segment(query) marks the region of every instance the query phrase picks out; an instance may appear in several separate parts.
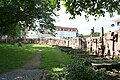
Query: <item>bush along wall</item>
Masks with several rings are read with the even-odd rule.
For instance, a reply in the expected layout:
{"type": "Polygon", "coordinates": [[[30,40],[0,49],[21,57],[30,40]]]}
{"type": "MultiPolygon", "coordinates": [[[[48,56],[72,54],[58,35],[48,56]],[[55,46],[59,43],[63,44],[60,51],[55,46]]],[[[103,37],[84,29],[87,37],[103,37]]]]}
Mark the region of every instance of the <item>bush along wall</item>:
{"type": "Polygon", "coordinates": [[[78,59],[74,61],[66,67],[65,67],[63,72],[56,75],[53,75],[52,77],[53,79],[51,80],[108,80],[106,74],[105,73],[105,69],[103,69],[95,70],[93,66],[91,64],[90,60],[85,58],[86,59],[78,59]]]}

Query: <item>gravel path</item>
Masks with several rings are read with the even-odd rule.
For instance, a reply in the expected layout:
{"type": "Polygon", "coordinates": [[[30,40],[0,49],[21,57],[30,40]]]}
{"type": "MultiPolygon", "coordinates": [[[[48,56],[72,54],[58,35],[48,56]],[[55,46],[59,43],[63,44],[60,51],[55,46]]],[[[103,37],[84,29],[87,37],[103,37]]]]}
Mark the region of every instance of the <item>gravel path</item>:
{"type": "Polygon", "coordinates": [[[22,68],[23,69],[38,69],[40,67],[41,59],[41,54],[42,54],[40,50],[36,55],[31,58],[22,68]]]}
{"type": "Polygon", "coordinates": [[[13,71],[1,74],[0,75],[0,80],[46,80],[47,73],[48,72],[44,70],[40,70],[39,68],[41,61],[41,51],[40,51],[34,56],[33,57],[33,58],[28,61],[23,67],[22,65],[22,69],[14,70],[13,71]]]}
{"type": "Polygon", "coordinates": [[[0,80],[46,80],[46,77],[47,73],[42,70],[36,69],[29,70],[25,70],[21,69],[22,70],[15,70],[10,72],[4,73],[6,74],[1,74],[0,76],[0,80]]]}

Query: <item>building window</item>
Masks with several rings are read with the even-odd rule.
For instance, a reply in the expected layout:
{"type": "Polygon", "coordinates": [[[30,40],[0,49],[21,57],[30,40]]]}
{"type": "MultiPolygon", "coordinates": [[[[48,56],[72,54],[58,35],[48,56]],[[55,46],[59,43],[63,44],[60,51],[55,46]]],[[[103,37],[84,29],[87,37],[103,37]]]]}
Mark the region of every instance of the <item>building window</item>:
{"type": "Polygon", "coordinates": [[[111,23],[111,27],[114,27],[116,25],[112,24],[111,23]]]}
{"type": "Polygon", "coordinates": [[[67,29],[64,29],[64,31],[67,31],[67,29]]]}
{"type": "Polygon", "coordinates": [[[117,26],[120,26],[120,22],[117,22],[117,26]]]}
{"type": "Polygon", "coordinates": [[[63,28],[60,30],[63,31],[63,28]]]}

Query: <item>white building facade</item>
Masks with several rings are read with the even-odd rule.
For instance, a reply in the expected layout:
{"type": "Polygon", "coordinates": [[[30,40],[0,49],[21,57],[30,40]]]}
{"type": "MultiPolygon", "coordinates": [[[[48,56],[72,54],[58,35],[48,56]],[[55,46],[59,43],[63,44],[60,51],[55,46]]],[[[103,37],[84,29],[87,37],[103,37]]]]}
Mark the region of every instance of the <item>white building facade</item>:
{"type": "Polygon", "coordinates": [[[109,27],[109,31],[114,32],[114,31],[119,29],[120,27],[120,15],[118,15],[112,18],[111,19],[112,23],[110,29],[109,27]]]}
{"type": "Polygon", "coordinates": [[[40,29],[37,29],[34,31],[31,30],[27,32],[26,40],[27,39],[32,39],[45,38],[50,38],[50,37],[54,38],[52,37],[57,38],[61,38],[59,39],[68,38],[76,38],[78,33],[78,29],[76,28],[72,28],[64,27],[56,26],[56,30],[55,33],[56,33],[55,37],[53,36],[47,32],[41,33],[40,29]]]}
{"type": "Polygon", "coordinates": [[[38,29],[34,31],[31,30],[27,32],[26,39],[37,39],[42,38],[51,37],[53,35],[46,33],[41,33],[38,29]]]}
{"type": "Polygon", "coordinates": [[[76,38],[78,33],[78,29],[76,28],[70,28],[66,27],[56,26],[56,37],[65,38],[76,38]]]}

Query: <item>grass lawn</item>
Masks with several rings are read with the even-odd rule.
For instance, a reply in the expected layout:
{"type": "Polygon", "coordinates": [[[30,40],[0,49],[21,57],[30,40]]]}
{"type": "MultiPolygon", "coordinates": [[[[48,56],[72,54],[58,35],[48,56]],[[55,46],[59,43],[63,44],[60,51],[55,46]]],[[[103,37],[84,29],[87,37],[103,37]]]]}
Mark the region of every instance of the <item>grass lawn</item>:
{"type": "Polygon", "coordinates": [[[62,65],[68,65],[66,64],[70,63],[71,60],[70,55],[65,54],[65,53],[60,51],[59,49],[51,47],[52,46],[45,45],[29,44],[25,44],[21,47],[18,47],[18,45],[2,44],[0,44],[0,73],[2,73],[13,69],[17,69],[21,67],[23,65],[24,65],[27,60],[28,60],[37,53],[38,50],[42,50],[42,65],[41,63],[40,68],[50,70],[54,68],[59,68],[64,66],[62,65]]]}
{"type": "Polygon", "coordinates": [[[22,47],[18,47],[18,45],[3,44],[0,44],[0,73],[14,69],[20,68],[24,63],[34,55],[36,54],[39,49],[34,47],[31,47],[35,45],[30,45],[26,44],[28,45],[23,45],[22,47]]]}
{"type": "Polygon", "coordinates": [[[42,50],[42,62],[40,68],[50,70],[50,71],[54,69],[61,68],[64,66],[65,66],[70,63],[72,59],[71,60],[71,56],[63,52],[62,52],[57,48],[52,47],[47,45],[41,45],[40,49],[42,50]]]}

